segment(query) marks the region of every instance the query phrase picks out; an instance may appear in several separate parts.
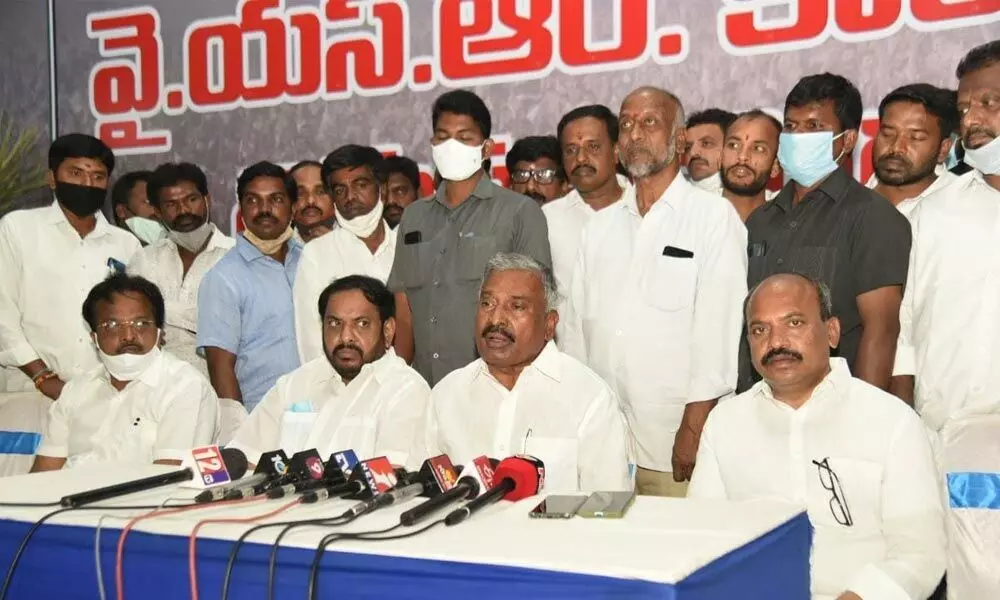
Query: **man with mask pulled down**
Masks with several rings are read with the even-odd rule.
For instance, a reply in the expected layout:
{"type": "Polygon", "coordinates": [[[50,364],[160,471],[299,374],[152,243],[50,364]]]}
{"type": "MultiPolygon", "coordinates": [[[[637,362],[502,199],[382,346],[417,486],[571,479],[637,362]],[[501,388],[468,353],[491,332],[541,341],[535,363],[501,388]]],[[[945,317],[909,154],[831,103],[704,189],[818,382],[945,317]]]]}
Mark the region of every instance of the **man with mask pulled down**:
{"type": "Polygon", "coordinates": [[[155,285],[140,277],[114,274],[93,288],[83,303],[82,314],[91,331],[89,340],[97,349],[101,364],[67,384],[58,402],[52,405],[32,471],[47,471],[99,463],[134,464],[180,464],[191,447],[212,443],[215,438],[218,422],[218,401],[210,385],[193,367],[160,349],[165,307],[163,298],[155,285]]]}
{"type": "Polygon", "coordinates": [[[58,398],[65,382],[98,366],[98,357],[89,339],[86,324],[80,317],[79,308],[90,289],[112,272],[122,270],[141,245],[131,233],[110,225],[100,211],[105,201],[108,184],[115,162],[113,153],[103,142],[89,135],[68,133],[54,141],[49,150],[47,179],[55,200],[49,207],[10,212],[0,220],[0,365],[4,366],[8,391],[36,390],[54,400],[58,398]]]}
{"type": "Polygon", "coordinates": [[[221,400],[222,426],[220,441],[227,443],[251,409],[258,404],[278,378],[300,366],[295,339],[292,291],[302,246],[293,236],[291,200],[285,185],[286,174],[283,168],[270,162],[260,162],[245,169],[237,180],[237,197],[247,228],[237,240],[235,245],[206,275],[199,289],[197,345],[205,353],[212,385],[221,400]]]}
{"type": "Polygon", "coordinates": [[[386,181],[381,153],[375,148],[350,144],[340,147],[329,154],[323,162],[322,178],[334,201],[334,210],[339,226],[323,236],[306,245],[303,250],[296,277],[294,290],[296,339],[301,360],[303,364],[324,355],[320,318],[315,309],[320,294],[330,282],[351,274],[367,275],[385,283],[392,267],[396,246],[396,232],[383,221],[386,181]]]}
{"type": "Polygon", "coordinates": [[[210,198],[205,173],[197,166],[191,163],[167,164],[159,166],[150,176],[147,186],[150,199],[159,212],[167,230],[166,237],[138,251],[128,266],[128,272],[145,278],[157,285],[164,297],[166,305],[166,322],[164,328],[165,348],[181,359],[195,367],[208,377],[208,368],[205,359],[196,352],[196,337],[198,316],[197,303],[199,286],[208,271],[235,245],[235,241],[221,232],[210,222],[210,198]]]}
{"type": "MultiPolygon", "coordinates": [[[[825,73],[807,76],[798,82],[785,100],[784,129],[779,138],[778,159],[790,180],[775,198],[753,212],[748,219],[748,285],[752,288],[770,275],[791,270],[804,274],[825,284],[833,295],[833,312],[840,320],[842,333],[834,355],[844,358],[855,376],[884,390],[889,388],[899,327],[899,312],[911,243],[910,223],[888,200],[861,185],[841,166],[850,159],[858,139],[863,109],[860,93],[850,81],[838,75],[825,73]]],[[[744,335],[741,350],[739,392],[750,388],[757,380],[744,335]]]]}

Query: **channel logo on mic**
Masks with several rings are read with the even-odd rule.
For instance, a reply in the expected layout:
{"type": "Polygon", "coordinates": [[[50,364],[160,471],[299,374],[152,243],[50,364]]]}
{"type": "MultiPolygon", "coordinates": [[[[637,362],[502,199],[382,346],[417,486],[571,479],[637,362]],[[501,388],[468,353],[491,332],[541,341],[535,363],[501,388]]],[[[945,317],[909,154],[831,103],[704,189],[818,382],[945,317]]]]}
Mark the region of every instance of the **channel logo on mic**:
{"type": "Polygon", "coordinates": [[[220,449],[217,445],[212,445],[194,448],[190,453],[199,476],[206,486],[211,486],[231,482],[231,477],[222,460],[220,449]]]}
{"type": "Polygon", "coordinates": [[[390,491],[397,483],[397,478],[390,462],[386,457],[370,459],[359,463],[359,468],[363,469],[365,478],[373,496],[377,496],[383,493],[390,491]]]}

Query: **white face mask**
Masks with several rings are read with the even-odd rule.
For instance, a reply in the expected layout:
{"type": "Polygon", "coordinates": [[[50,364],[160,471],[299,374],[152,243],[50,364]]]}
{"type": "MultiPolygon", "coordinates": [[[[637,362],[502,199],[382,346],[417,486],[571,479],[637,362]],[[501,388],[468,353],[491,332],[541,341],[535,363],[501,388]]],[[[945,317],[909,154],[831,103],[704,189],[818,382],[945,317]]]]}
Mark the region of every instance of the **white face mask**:
{"type": "Polygon", "coordinates": [[[95,338],[94,342],[97,347],[100,360],[112,377],[118,381],[127,382],[135,380],[145,372],[156,360],[160,355],[159,341],[161,336],[158,330],[156,342],[151,350],[143,355],[125,353],[117,355],[108,355],[102,351],[95,338]]]}
{"type": "Polygon", "coordinates": [[[160,240],[164,235],[166,231],[165,227],[158,221],[152,219],[135,216],[125,220],[125,224],[128,228],[140,240],[149,245],[153,244],[160,240]]]}
{"type": "Polygon", "coordinates": [[[713,193],[720,193],[722,189],[721,171],[716,173],[699,181],[692,181],[693,185],[698,188],[713,193]]]}
{"type": "Polygon", "coordinates": [[[482,168],[482,150],[485,143],[478,146],[469,146],[455,139],[449,139],[439,144],[432,146],[432,156],[436,169],[443,179],[451,181],[463,181],[468,179],[482,168]]]}
{"type": "Polygon", "coordinates": [[[382,222],[382,199],[381,198],[375,203],[375,207],[366,213],[350,219],[341,214],[336,205],[333,208],[333,214],[337,215],[337,221],[344,230],[362,239],[366,238],[375,232],[378,228],[378,224],[382,222]]]}
{"type": "Polygon", "coordinates": [[[167,230],[167,237],[179,246],[191,252],[196,252],[202,248],[214,232],[212,225],[206,220],[201,226],[189,232],[180,232],[172,230],[167,230]]]}
{"type": "Polygon", "coordinates": [[[967,165],[979,171],[984,175],[1000,175],[1000,136],[990,142],[976,149],[972,149],[966,148],[965,152],[964,161],[967,165]]]}

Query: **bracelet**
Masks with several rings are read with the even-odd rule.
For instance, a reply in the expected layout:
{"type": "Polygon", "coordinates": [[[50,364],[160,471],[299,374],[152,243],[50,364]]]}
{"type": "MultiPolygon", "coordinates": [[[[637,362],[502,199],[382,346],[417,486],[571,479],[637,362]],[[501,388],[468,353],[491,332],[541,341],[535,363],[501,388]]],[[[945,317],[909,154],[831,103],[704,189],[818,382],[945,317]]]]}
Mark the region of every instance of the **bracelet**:
{"type": "Polygon", "coordinates": [[[41,385],[45,382],[51,379],[57,378],[57,374],[50,369],[45,369],[39,373],[34,376],[33,381],[36,389],[40,390],[41,385]]]}

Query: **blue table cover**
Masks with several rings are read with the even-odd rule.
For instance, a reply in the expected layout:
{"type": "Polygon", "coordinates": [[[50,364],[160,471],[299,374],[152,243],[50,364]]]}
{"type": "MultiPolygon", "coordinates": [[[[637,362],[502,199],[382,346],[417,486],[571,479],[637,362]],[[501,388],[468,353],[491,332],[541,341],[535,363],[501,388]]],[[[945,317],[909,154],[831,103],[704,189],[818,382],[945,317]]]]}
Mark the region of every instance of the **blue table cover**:
{"type": "MultiPolygon", "coordinates": [[[[716,560],[674,585],[652,582],[536,569],[330,551],[338,548],[332,544],[323,559],[319,590],[321,598],[354,599],[429,599],[462,598],[478,600],[576,599],[739,600],[809,600],[809,564],[812,528],[804,512],[769,533],[716,560]]],[[[94,600],[98,594],[94,552],[95,528],[45,524],[32,538],[18,567],[8,595],[9,600],[78,599],[94,600]]],[[[190,598],[187,537],[132,532],[127,539],[124,558],[125,599],[131,600],[174,600],[190,598]]],[[[271,545],[252,543],[243,546],[235,569],[229,597],[234,600],[253,600],[266,598],[267,566],[271,545]]],[[[207,538],[198,541],[197,551],[200,600],[217,600],[221,595],[222,578],[233,542],[207,538]]],[[[305,599],[313,550],[285,546],[279,553],[276,599],[305,599]]],[[[120,530],[102,527],[101,545],[104,583],[108,599],[117,598],[114,575],[116,545],[120,530]]],[[[0,520],[0,564],[6,569],[30,523],[0,520]]]]}

